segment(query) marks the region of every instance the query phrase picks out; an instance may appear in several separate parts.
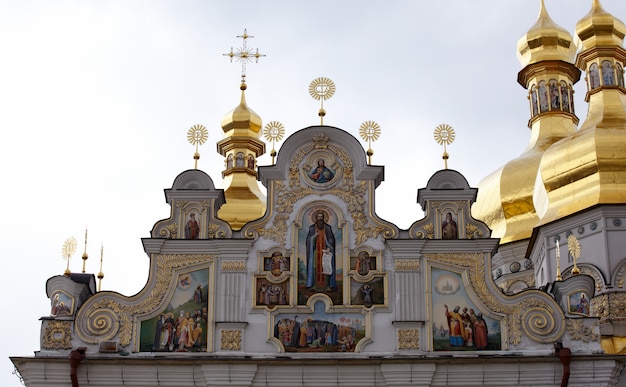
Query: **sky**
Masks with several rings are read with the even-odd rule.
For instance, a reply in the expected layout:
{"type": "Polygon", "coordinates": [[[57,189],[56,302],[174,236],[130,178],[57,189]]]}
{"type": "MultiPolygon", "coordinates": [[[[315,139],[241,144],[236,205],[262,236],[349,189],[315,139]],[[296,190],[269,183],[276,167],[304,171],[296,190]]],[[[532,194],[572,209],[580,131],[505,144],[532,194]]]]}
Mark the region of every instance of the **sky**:
{"type": "MultiPolygon", "coordinates": [[[[221,118],[239,104],[241,65],[222,55],[243,46],[238,36],[247,28],[249,47],[267,56],[247,65],[247,103],[265,122],[280,121],[288,134],[319,123],[319,103],[308,94],[308,86],[316,77],[329,77],[336,85],[336,94],[324,103],[327,114],[323,123],[344,129],[358,138],[360,124],[371,120],[380,124],[382,135],[373,145],[373,164],[385,166],[385,179],[376,192],[376,214],[404,229],[423,216],[416,194],[443,165],[443,148],[432,139],[435,128],[443,123],[453,126],[457,138],[448,147],[448,167],[462,173],[474,188],[481,179],[523,152],[530,139],[528,102],[525,89],[517,83],[517,74],[522,68],[517,58],[517,42],[535,22],[539,13],[540,0],[415,0],[221,1],[178,0],[130,1],[79,0],[71,1],[0,0],[0,150],[3,220],[0,224],[0,255],[5,263],[0,282],[4,305],[16,320],[4,320],[0,335],[0,386],[20,386],[8,356],[30,356],[39,349],[40,319],[51,311],[45,288],[46,279],[63,273],[67,265],[60,251],[67,237],[78,239],[78,250],[69,263],[72,272],[81,272],[85,228],[88,232],[86,272],[98,274],[102,247],[102,290],[114,290],[128,296],[138,293],[148,280],[148,260],[139,238],[148,237],[154,223],[170,216],[163,190],[170,188],[177,174],[194,167],[194,147],[187,142],[187,130],[198,123],[209,129],[209,140],[201,147],[198,168],[208,173],[219,189],[224,162],[215,145],[222,137],[221,118]]],[[[589,12],[592,0],[545,0],[548,12],[556,23],[575,35],[575,23],[589,12]]],[[[576,112],[583,122],[586,115],[585,88],[582,79],[576,86],[576,112]]],[[[605,10],[626,21],[624,0],[601,0],[605,10]]],[[[257,164],[270,165],[270,143],[257,164]]]]}

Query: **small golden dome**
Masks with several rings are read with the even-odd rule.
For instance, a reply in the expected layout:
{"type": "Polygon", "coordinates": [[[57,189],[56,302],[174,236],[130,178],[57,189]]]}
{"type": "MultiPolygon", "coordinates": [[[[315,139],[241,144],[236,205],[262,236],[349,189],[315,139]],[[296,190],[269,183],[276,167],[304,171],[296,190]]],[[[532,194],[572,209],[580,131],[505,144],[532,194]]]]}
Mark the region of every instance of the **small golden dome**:
{"type": "Polygon", "coordinates": [[[623,22],[613,16],[604,10],[601,5],[599,0],[593,0],[591,11],[576,24],[576,32],[581,40],[583,47],[583,51],[595,46],[622,46],[626,31],[626,27],[623,22]]]}
{"type": "Polygon", "coordinates": [[[222,129],[226,133],[234,129],[240,129],[249,130],[257,134],[260,132],[262,125],[262,120],[260,116],[247,106],[245,96],[246,84],[242,83],[240,87],[241,91],[241,99],[240,104],[224,116],[221,123],[222,129]]]}
{"type": "Polygon", "coordinates": [[[561,60],[569,63],[573,63],[576,53],[576,46],[573,42],[572,35],[566,30],[559,26],[551,19],[546,10],[543,0],[541,0],[540,12],[537,21],[529,30],[518,42],[518,57],[523,67],[524,66],[546,60],[561,60]]]}

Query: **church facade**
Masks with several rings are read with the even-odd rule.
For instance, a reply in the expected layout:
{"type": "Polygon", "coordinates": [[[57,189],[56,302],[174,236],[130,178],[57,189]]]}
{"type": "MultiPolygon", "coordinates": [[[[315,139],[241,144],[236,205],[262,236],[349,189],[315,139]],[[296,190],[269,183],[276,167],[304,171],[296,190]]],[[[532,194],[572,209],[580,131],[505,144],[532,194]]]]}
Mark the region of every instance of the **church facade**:
{"type": "Polygon", "coordinates": [[[376,215],[376,189],[384,179],[384,167],[371,164],[359,140],[341,128],[323,125],[304,128],[288,136],[271,165],[255,165],[266,146],[260,139],[261,118],[247,106],[243,82],[241,103],[221,122],[225,137],[217,145],[225,160],[225,188],[216,188],[212,177],[197,169],[183,171],[164,192],[171,214],[155,222],[149,237],[141,240],[150,259],[149,280],[140,292],[130,298],[115,292],[96,291],[94,275],[72,274],[51,277],[45,286],[52,307],[41,323],[41,346],[34,356],[11,358],[27,386],[431,386],[557,386],[569,378],[569,386],[622,386],[626,337],[624,241],[626,213],[626,113],[624,24],[603,10],[595,0],[591,11],[577,26],[584,50],[577,54],[570,35],[552,23],[543,6],[538,22],[518,44],[524,67],[517,80],[529,91],[531,142],[529,151],[472,188],[458,170],[437,170],[416,196],[425,214],[405,230],[376,215]],[[579,80],[581,70],[588,74],[590,115],[578,129],[570,87],[579,80]],[[267,195],[261,194],[257,183],[264,185],[267,195]]]}

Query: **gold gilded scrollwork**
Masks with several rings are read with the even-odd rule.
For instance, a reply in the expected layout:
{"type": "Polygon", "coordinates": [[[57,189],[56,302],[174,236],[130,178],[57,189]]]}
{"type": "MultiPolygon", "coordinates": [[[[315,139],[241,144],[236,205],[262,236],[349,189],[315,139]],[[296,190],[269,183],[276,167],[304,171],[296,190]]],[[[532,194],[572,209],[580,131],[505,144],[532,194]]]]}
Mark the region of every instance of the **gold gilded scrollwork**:
{"type": "Polygon", "coordinates": [[[427,239],[433,239],[434,237],[434,227],[433,223],[429,223],[423,226],[424,231],[426,231],[427,235],[427,239]]]}
{"type": "Polygon", "coordinates": [[[241,330],[221,330],[221,334],[220,349],[223,350],[241,350],[241,346],[242,334],[241,330]]]}
{"type": "Polygon", "coordinates": [[[419,331],[416,329],[403,329],[398,331],[398,349],[419,349],[419,331]]]}
{"type": "Polygon", "coordinates": [[[466,268],[470,285],[476,295],[484,305],[494,312],[506,316],[504,320],[507,324],[508,342],[513,345],[519,345],[524,334],[535,342],[544,343],[556,342],[565,332],[564,313],[557,303],[547,295],[539,291],[529,290],[513,296],[498,295],[490,290],[485,278],[485,260],[482,253],[445,254],[425,254],[429,260],[445,263],[459,267],[466,268]]]}
{"type": "Polygon", "coordinates": [[[582,341],[586,343],[591,342],[600,342],[601,335],[593,333],[593,327],[585,326],[583,319],[567,319],[567,330],[572,340],[582,341]]]}
{"type": "Polygon", "coordinates": [[[71,322],[67,321],[50,321],[47,325],[45,331],[42,346],[45,349],[68,349],[72,348],[71,339],[71,322]]]}
{"type": "Polygon", "coordinates": [[[175,239],[177,235],[177,226],[175,223],[171,223],[166,226],[162,229],[160,230],[159,235],[168,239],[175,239]]]}
{"type": "Polygon", "coordinates": [[[608,293],[602,294],[593,298],[590,303],[590,311],[592,316],[596,317],[600,317],[601,320],[626,317],[626,293],[618,292],[613,293],[608,293]]]}
{"type": "Polygon", "coordinates": [[[131,316],[137,314],[153,312],[161,302],[173,276],[173,270],[177,268],[204,262],[210,262],[213,258],[206,255],[156,255],[156,271],[154,275],[154,284],[150,287],[150,291],[140,295],[137,300],[130,301],[127,297],[113,293],[107,292],[98,293],[89,299],[78,312],[76,320],[76,333],[80,339],[88,343],[97,343],[103,340],[110,340],[118,335],[120,345],[125,346],[129,345],[132,339],[133,327],[131,316]]]}

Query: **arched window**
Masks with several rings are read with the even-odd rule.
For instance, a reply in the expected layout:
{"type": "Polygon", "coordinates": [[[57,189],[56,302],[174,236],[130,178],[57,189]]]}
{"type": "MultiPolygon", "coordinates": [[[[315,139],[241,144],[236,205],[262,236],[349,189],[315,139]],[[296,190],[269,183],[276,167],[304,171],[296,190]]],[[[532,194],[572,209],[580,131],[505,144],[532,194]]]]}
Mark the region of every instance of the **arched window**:
{"type": "Polygon", "coordinates": [[[561,110],[559,90],[559,86],[557,80],[552,78],[549,82],[549,90],[550,106],[550,110],[561,110]]]}
{"type": "Polygon", "coordinates": [[[571,112],[570,106],[569,89],[565,81],[561,81],[560,84],[560,92],[562,100],[562,110],[567,112],[571,112]]]}
{"type": "Polygon", "coordinates": [[[539,113],[538,108],[538,104],[537,89],[535,85],[534,84],[531,88],[530,93],[530,99],[531,103],[532,115],[533,116],[537,115],[539,113]]]}
{"type": "Polygon", "coordinates": [[[618,86],[624,87],[624,70],[622,66],[618,63],[616,63],[616,74],[617,82],[618,86]]]}
{"type": "Polygon", "coordinates": [[[548,89],[545,81],[540,81],[539,83],[538,92],[539,108],[541,113],[546,112],[549,110],[548,89]]]}
{"type": "Polygon", "coordinates": [[[598,69],[598,64],[594,63],[590,66],[589,71],[589,89],[590,91],[600,86],[600,81],[598,69]]]}
{"type": "Polygon", "coordinates": [[[611,86],[615,85],[615,81],[614,70],[612,64],[609,60],[604,60],[602,63],[602,73],[603,85],[606,86],[611,86]]]}

